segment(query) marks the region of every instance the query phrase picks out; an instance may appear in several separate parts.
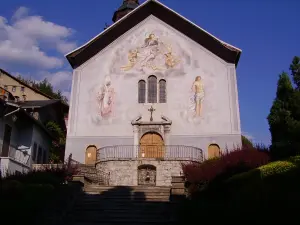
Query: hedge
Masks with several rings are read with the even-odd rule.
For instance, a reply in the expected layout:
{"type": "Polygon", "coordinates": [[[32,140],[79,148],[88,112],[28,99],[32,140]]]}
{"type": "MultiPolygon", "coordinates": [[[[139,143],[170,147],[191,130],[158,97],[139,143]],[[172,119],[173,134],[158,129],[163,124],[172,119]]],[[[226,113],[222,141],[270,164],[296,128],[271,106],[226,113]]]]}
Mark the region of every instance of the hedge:
{"type": "Polygon", "coordinates": [[[227,180],[216,189],[209,189],[202,192],[196,197],[190,201],[183,203],[181,221],[183,225],[193,221],[209,223],[236,224],[251,223],[252,225],[257,224],[298,224],[299,220],[297,215],[300,209],[300,156],[296,156],[285,160],[273,162],[241,174],[235,175],[227,180]]]}

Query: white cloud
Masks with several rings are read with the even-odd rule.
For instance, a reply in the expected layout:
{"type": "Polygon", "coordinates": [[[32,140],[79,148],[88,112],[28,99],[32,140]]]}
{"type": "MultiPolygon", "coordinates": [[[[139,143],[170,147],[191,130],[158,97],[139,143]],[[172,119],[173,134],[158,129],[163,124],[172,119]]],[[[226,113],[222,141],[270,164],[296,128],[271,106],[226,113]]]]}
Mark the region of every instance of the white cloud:
{"type": "Polygon", "coordinates": [[[48,80],[53,86],[56,90],[61,90],[62,92],[65,91],[70,90],[71,86],[72,77],[72,73],[69,71],[59,71],[54,73],[49,73],[44,77],[48,79],[48,80]]]}
{"type": "Polygon", "coordinates": [[[74,30],[70,28],[56,24],[52,22],[44,20],[41,16],[28,16],[29,10],[25,7],[21,7],[13,14],[11,23],[10,24],[6,18],[0,16],[0,61],[10,64],[17,65],[27,65],[32,67],[48,69],[57,68],[61,67],[64,62],[60,53],[65,53],[70,51],[76,47],[76,43],[68,39],[73,36],[74,30]],[[47,53],[47,49],[51,49],[56,55],[51,55],[47,53]]]}
{"type": "Polygon", "coordinates": [[[58,42],[56,46],[58,51],[64,54],[65,54],[75,49],[77,46],[75,42],[70,42],[60,41],[62,42],[58,42]]]}
{"type": "Polygon", "coordinates": [[[15,12],[12,17],[12,20],[17,20],[23,17],[28,15],[29,13],[29,9],[25,7],[22,6],[18,8],[15,12]]]}

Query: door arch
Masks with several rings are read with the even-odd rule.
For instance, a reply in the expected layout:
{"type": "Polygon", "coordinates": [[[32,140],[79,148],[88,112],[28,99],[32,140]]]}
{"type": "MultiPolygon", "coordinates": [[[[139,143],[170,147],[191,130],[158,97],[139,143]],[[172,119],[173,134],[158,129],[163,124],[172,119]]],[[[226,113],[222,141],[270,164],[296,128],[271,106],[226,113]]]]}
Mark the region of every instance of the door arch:
{"type": "Polygon", "coordinates": [[[96,163],[97,147],[94,145],[90,145],[86,148],[85,157],[85,164],[90,165],[92,165],[96,163]]]}
{"type": "Polygon", "coordinates": [[[153,132],[148,132],[141,137],[140,142],[140,148],[139,157],[144,158],[163,158],[164,156],[165,151],[163,138],[157,133],[153,132]]]}
{"type": "Polygon", "coordinates": [[[221,155],[221,153],[219,145],[215,144],[210,144],[208,147],[208,157],[209,159],[217,157],[220,157],[221,155]]]}

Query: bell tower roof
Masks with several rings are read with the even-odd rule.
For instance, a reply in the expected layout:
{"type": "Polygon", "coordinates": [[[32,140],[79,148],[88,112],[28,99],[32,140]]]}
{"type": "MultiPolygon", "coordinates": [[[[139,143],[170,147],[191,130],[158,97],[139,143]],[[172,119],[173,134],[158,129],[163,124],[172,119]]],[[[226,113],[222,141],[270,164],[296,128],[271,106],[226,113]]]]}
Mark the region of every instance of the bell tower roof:
{"type": "Polygon", "coordinates": [[[137,7],[139,6],[139,0],[123,0],[123,2],[122,4],[114,14],[112,20],[114,22],[118,21],[120,19],[128,13],[133,10],[137,7]]]}

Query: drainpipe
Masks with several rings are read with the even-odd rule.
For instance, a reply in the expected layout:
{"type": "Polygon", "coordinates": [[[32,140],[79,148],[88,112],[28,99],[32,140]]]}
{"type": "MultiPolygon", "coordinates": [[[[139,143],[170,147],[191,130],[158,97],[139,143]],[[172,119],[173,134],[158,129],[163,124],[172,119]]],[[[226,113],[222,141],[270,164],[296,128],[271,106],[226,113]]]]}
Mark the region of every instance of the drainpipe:
{"type": "Polygon", "coordinates": [[[12,114],[17,112],[21,109],[19,108],[3,116],[5,117],[11,114],[12,114]]]}

